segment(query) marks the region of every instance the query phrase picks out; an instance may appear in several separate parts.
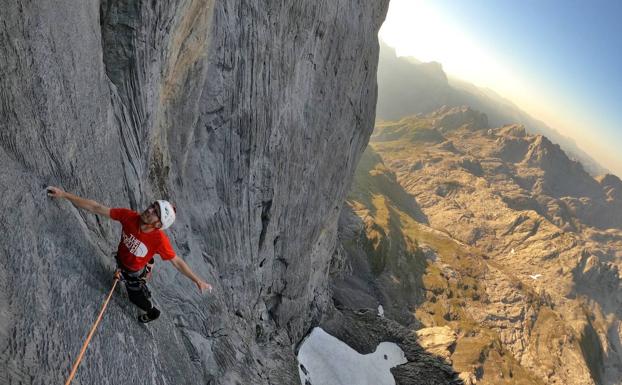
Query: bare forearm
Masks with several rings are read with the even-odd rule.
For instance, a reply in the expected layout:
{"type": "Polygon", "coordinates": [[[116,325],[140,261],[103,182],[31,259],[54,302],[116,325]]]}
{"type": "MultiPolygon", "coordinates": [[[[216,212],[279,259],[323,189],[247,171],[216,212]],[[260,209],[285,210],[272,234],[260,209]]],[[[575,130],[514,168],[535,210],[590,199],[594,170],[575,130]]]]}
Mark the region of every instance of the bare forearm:
{"type": "Polygon", "coordinates": [[[208,283],[204,281],[193,273],[189,266],[180,257],[176,256],[171,261],[174,267],[184,275],[193,281],[201,292],[208,291],[212,291],[212,286],[208,283]]]}
{"type": "Polygon", "coordinates": [[[55,198],[63,198],[68,200],[77,207],[83,209],[87,210],[97,215],[102,215],[110,217],[110,208],[104,206],[97,202],[93,200],[85,199],[73,194],[66,192],[59,188],[54,186],[47,186],[47,192],[48,196],[55,198]]]}
{"type": "Polygon", "coordinates": [[[68,192],[64,192],[63,197],[68,200],[77,207],[83,209],[87,210],[92,211],[100,204],[93,200],[85,199],[73,194],[68,192]]]}
{"type": "Polygon", "coordinates": [[[179,271],[194,282],[196,282],[200,280],[194,273],[183,259],[177,257],[175,262],[174,265],[177,269],[179,271]]]}

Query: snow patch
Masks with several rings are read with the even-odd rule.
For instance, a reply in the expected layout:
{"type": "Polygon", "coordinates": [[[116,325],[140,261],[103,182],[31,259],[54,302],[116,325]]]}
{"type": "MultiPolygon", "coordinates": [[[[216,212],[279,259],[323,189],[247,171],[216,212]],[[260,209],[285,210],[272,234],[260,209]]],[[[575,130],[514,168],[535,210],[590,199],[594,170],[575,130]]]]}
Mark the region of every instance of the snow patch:
{"type": "Polygon", "coordinates": [[[360,354],[343,342],[327,333],[322,329],[316,326],[303,342],[298,353],[299,373],[302,385],[395,385],[395,380],[390,372],[390,368],[407,362],[403,351],[394,343],[384,342],[380,343],[374,352],[366,355],[360,354]]]}

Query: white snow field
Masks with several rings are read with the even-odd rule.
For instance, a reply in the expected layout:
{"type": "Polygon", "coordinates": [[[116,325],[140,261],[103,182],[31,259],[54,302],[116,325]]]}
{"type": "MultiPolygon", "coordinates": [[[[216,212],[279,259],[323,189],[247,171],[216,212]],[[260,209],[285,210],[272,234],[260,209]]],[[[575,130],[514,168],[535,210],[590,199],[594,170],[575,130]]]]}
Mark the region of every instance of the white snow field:
{"type": "Polygon", "coordinates": [[[343,342],[327,333],[322,329],[316,326],[303,342],[298,352],[299,372],[302,385],[395,385],[395,380],[390,372],[390,368],[407,362],[403,351],[395,343],[383,342],[378,345],[375,352],[365,355],[360,354],[343,342]]]}

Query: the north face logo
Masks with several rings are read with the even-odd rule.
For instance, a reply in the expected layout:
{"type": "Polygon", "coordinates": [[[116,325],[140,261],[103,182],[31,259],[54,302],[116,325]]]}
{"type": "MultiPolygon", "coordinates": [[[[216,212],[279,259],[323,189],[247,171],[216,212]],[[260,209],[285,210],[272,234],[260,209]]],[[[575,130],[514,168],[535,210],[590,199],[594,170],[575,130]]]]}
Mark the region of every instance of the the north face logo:
{"type": "Polygon", "coordinates": [[[143,243],[132,235],[128,235],[124,232],[122,232],[123,243],[127,248],[135,257],[140,258],[144,258],[147,254],[148,250],[145,244],[143,243]]]}

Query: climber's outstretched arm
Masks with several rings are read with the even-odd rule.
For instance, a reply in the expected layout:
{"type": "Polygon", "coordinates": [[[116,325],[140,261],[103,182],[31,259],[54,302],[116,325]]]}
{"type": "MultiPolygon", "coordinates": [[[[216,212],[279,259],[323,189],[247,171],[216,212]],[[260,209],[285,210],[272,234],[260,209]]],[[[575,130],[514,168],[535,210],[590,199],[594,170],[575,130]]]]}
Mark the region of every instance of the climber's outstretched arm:
{"type": "Polygon", "coordinates": [[[176,256],[170,261],[174,267],[184,275],[190,279],[196,284],[198,288],[202,293],[206,291],[211,292],[212,286],[200,278],[194,273],[183,259],[178,256],[176,256]]]}
{"type": "Polygon", "coordinates": [[[77,207],[91,212],[97,215],[101,215],[105,216],[110,217],[110,208],[107,207],[93,200],[85,199],[65,191],[57,187],[49,186],[47,189],[48,196],[55,198],[63,198],[68,200],[77,207]]]}

